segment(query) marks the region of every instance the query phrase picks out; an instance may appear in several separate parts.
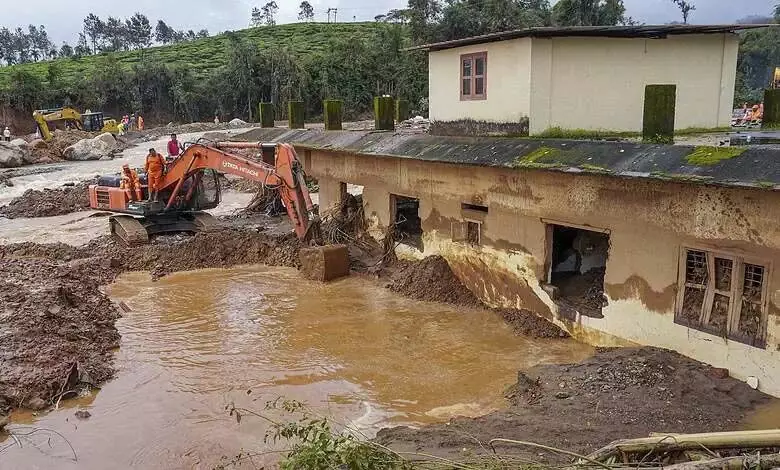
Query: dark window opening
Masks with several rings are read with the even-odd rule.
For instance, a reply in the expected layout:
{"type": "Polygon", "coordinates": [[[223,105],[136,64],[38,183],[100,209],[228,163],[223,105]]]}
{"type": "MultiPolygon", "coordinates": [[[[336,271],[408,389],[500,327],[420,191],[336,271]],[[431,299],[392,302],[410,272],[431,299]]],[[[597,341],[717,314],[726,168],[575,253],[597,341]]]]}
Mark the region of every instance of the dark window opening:
{"type": "Polygon", "coordinates": [[[419,216],[419,199],[412,198],[396,195],[391,195],[393,219],[395,226],[394,236],[396,241],[419,248],[422,246],[422,231],[421,220],[419,216]]]}
{"type": "Polygon", "coordinates": [[[550,282],[556,289],[555,298],[564,317],[574,319],[576,313],[587,317],[603,318],[602,309],[607,304],[604,292],[604,280],[609,247],[609,234],[557,225],[552,225],[552,249],[550,282]]]}
{"type": "Polygon", "coordinates": [[[466,210],[485,213],[486,215],[488,212],[488,207],[484,206],[465,203],[461,203],[461,208],[462,210],[466,210]]]}

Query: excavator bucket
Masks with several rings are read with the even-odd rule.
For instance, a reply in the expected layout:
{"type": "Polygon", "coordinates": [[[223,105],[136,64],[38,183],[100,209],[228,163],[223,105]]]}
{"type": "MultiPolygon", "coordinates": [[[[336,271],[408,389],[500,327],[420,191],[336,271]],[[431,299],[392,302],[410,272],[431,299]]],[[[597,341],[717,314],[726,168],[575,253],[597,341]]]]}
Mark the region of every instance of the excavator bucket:
{"type": "Polygon", "coordinates": [[[299,257],[301,264],[301,272],[303,276],[309,279],[325,282],[341,278],[349,275],[350,269],[350,263],[347,246],[343,245],[329,245],[309,248],[301,248],[299,252],[299,257]]]}

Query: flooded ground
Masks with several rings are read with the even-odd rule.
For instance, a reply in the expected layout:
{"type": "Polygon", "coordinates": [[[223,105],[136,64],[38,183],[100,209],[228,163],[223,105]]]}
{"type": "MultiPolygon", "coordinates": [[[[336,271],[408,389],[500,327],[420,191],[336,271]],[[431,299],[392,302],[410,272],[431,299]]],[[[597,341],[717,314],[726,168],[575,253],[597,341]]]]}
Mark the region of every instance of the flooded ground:
{"type": "Polygon", "coordinates": [[[35,445],[11,446],[1,458],[21,468],[104,469],[108,461],[116,468],[211,468],[222,455],[233,456],[243,449],[261,449],[266,423],[246,416],[239,424],[223,410],[229,402],[261,412],[265,402],[280,396],[305,401],[318,411],[352,423],[368,435],[393,424],[421,424],[445,420],[454,415],[480,415],[503,406],[503,389],[515,381],[517,371],[540,363],[579,361],[592,354],[592,348],[569,340],[537,340],[516,336],[500,318],[487,312],[402,299],[366,278],[352,278],[326,285],[302,280],[294,269],[250,267],[230,270],[212,270],[175,274],[154,283],[143,273],[125,275],[107,290],[114,300],[124,302],[130,309],[117,324],[123,339],[117,355],[119,374],[93,397],[84,398],[37,419],[28,414],[16,414],[12,420],[59,432],[72,443],[79,460],[73,463],[70,448],[58,437],[45,432],[29,438],[35,445]],[[92,416],[83,422],[74,416],[74,407],[88,410],[92,416]]]}

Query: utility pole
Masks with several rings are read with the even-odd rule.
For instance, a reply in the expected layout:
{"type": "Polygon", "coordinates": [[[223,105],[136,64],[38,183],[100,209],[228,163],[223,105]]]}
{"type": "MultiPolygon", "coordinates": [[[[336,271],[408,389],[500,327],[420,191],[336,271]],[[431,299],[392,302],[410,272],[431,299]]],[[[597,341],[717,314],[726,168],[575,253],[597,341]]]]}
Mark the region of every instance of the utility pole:
{"type": "Polygon", "coordinates": [[[336,19],[338,8],[328,8],[327,12],[328,16],[328,23],[332,22],[331,21],[331,11],[333,14],[333,23],[337,23],[336,19]]]}

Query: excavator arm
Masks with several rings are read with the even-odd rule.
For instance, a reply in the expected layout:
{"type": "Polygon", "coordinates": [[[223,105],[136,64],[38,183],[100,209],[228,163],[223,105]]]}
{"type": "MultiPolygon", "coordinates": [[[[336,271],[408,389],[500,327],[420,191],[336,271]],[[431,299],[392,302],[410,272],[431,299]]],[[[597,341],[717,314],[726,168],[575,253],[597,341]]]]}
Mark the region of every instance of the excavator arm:
{"type": "Polygon", "coordinates": [[[37,110],[33,112],[33,117],[37,124],[44,141],[51,141],[52,135],[48,125],[49,122],[66,121],[81,131],[82,127],[82,117],[80,113],[72,108],[66,107],[64,108],[49,110],[37,110]]]}
{"type": "Polygon", "coordinates": [[[190,198],[191,194],[183,195],[182,191],[185,181],[205,169],[211,169],[230,174],[261,183],[265,187],[278,190],[297,236],[302,239],[306,238],[316,220],[310,195],[306,185],[302,166],[292,145],[283,143],[221,142],[210,146],[195,144],[188,146],[181,156],[168,165],[160,189],[172,191],[166,203],[166,210],[170,210],[181,197],[190,198]],[[264,149],[274,148],[275,154],[274,165],[255,161],[224,151],[231,149],[264,149]]]}

